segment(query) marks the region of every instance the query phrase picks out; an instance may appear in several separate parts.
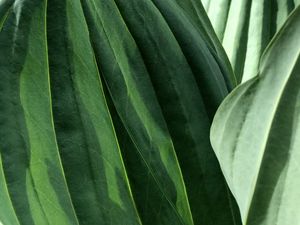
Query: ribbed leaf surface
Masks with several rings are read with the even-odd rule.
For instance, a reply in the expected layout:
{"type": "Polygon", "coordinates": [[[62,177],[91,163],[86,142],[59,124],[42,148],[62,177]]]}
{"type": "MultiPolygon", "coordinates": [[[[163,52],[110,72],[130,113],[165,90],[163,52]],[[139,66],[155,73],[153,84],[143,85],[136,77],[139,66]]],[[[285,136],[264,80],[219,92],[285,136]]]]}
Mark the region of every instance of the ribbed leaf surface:
{"type": "Polygon", "coordinates": [[[282,25],[290,13],[300,2],[296,0],[262,0],[258,1],[254,0],[202,0],[203,3],[214,28],[226,51],[230,60],[238,81],[239,82],[243,82],[257,75],[260,57],[268,44],[274,35],[282,25]]]}
{"type": "Polygon", "coordinates": [[[287,225],[300,223],[298,208],[300,200],[299,183],[300,137],[299,130],[300,107],[299,103],[300,81],[300,6],[289,18],[282,29],[275,37],[264,54],[260,63],[259,75],[240,86],[229,95],[219,109],[214,120],[211,133],[211,141],[229,185],[238,202],[241,213],[243,224],[260,225],[287,225]]]}
{"type": "Polygon", "coordinates": [[[27,224],[51,224],[55,225],[84,224],[88,225],[107,224],[131,225],[136,224],[204,224],[224,225],[241,224],[237,206],[227,186],[209,141],[209,129],[214,114],[222,100],[235,85],[235,79],[224,50],[218,40],[199,1],[119,0],[7,0],[0,2],[0,150],[2,161],[0,169],[0,199],[6,209],[0,212],[0,222],[6,225],[27,224]]]}

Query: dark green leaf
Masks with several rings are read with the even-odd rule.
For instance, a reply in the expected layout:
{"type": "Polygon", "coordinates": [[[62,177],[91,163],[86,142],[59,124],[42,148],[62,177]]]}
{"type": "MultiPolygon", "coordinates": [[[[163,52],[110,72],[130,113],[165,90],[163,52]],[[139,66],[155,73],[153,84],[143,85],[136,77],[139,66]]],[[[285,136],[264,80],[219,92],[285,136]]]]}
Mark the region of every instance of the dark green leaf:
{"type": "Polygon", "coordinates": [[[46,26],[46,1],[32,0],[30,1],[16,1],[11,9],[0,34],[0,74],[1,78],[0,87],[0,148],[4,174],[9,195],[16,213],[21,224],[78,224],[66,185],[57,148],[51,112],[51,106],[49,84],[49,75],[47,53],[46,26]]]}
{"type": "Polygon", "coordinates": [[[218,163],[209,142],[209,128],[215,112],[224,98],[236,84],[231,67],[223,49],[215,34],[200,2],[195,0],[174,1],[140,0],[1,0],[0,5],[0,154],[2,161],[0,173],[0,189],[5,208],[0,213],[0,220],[7,225],[25,224],[32,225],[118,224],[123,225],[146,224],[228,225],[241,224],[236,204],[226,184],[218,163]]]}
{"type": "Polygon", "coordinates": [[[259,62],[261,55],[272,38],[282,25],[291,11],[300,3],[298,0],[263,0],[259,1],[249,0],[202,0],[203,2],[207,2],[206,10],[215,30],[225,49],[232,64],[238,82],[245,81],[257,75],[258,71],[259,62]]]}
{"type": "Polygon", "coordinates": [[[151,1],[107,1],[87,2],[83,4],[96,54],[98,64],[119,117],[118,134],[120,140],[125,136],[122,146],[128,172],[137,204],[142,220],[146,224],[158,223],[163,224],[191,224],[189,207],[175,153],[176,151],[183,174],[195,223],[200,224],[228,224],[239,223],[239,217],[236,209],[230,209],[236,205],[228,191],[216,160],[209,143],[209,132],[210,122],[216,109],[228,92],[227,86],[224,77],[229,74],[223,73],[216,59],[217,55],[204,28],[199,26],[202,20],[192,20],[177,3],[170,1],[151,1]],[[142,187],[146,188],[148,194],[139,193],[142,187]]]}

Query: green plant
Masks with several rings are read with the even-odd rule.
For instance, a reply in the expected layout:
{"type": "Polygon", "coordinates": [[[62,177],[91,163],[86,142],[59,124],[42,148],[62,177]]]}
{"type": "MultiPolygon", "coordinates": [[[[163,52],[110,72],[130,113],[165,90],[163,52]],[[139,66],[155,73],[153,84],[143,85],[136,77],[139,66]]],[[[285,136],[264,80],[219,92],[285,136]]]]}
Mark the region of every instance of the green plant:
{"type": "Polygon", "coordinates": [[[188,2],[135,0],[129,1],[25,0],[21,1],[5,1],[1,4],[0,65],[1,82],[0,143],[2,163],[1,169],[2,199],[1,221],[5,224],[53,224],[57,225],[74,224],[194,224],[233,224],[239,222],[239,214],[209,143],[209,130],[211,121],[218,106],[234,85],[232,73],[224,52],[209,24],[201,4],[195,5],[188,2]]]}
{"type": "Polygon", "coordinates": [[[261,55],[270,41],[283,24],[287,17],[296,6],[300,4],[300,0],[262,0],[258,1],[250,0],[202,0],[202,1],[214,28],[227,53],[237,78],[238,82],[244,82],[257,75],[261,55]]]}
{"type": "MultiPolygon", "coordinates": [[[[259,72],[258,76],[236,87],[246,74],[242,69],[247,63],[250,48],[237,48],[245,44],[240,31],[248,28],[247,18],[236,26],[232,24],[232,34],[216,25],[212,11],[208,11],[212,24],[207,16],[200,0],[0,0],[0,225],[74,225],[78,224],[93,225],[116,224],[125,225],[144,224],[173,225],[177,224],[196,225],[268,225],[275,224],[286,225],[299,223],[297,215],[285,213],[284,208],[277,217],[276,210],[281,199],[296,207],[298,197],[296,189],[297,182],[279,174],[296,175],[297,163],[288,154],[297,156],[297,104],[299,64],[299,7],[293,13],[268,47],[257,70],[257,59],[275,32],[275,28],[265,37],[254,35],[253,42],[264,42],[254,52],[255,58],[249,71],[259,72]],[[233,68],[219,40],[224,33],[229,42],[238,41],[229,55],[233,68]],[[291,193],[283,195],[279,191],[289,191],[280,181],[291,181],[291,193]],[[272,187],[266,191],[255,181],[257,177],[272,187]],[[284,114],[294,115],[286,124],[284,114]],[[279,158],[279,164],[272,163],[272,157],[279,158]],[[210,130],[215,153],[210,144],[210,130]],[[274,202],[269,203],[270,196],[276,197],[274,202]],[[252,141],[263,151],[257,151],[252,141]],[[243,100],[235,105],[237,99],[243,100]],[[232,57],[240,60],[233,62],[232,57]],[[237,153],[231,162],[230,158],[237,153]]],[[[249,25],[258,21],[272,22],[263,13],[262,18],[249,17],[249,25]]],[[[250,1],[241,1],[243,10],[250,12],[250,1]]],[[[273,6],[266,11],[278,13],[273,6]]],[[[209,1],[211,5],[225,3],[209,1]]],[[[226,9],[220,18],[227,14],[226,9]]]]}
{"type": "Polygon", "coordinates": [[[229,185],[238,202],[241,213],[243,224],[255,225],[292,224],[299,224],[300,220],[298,209],[300,203],[299,182],[299,153],[300,147],[299,130],[300,94],[300,6],[288,19],[283,27],[269,45],[261,59],[258,76],[241,85],[228,96],[222,104],[217,113],[212,127],[211,136],[213,146],[229,185]]]}

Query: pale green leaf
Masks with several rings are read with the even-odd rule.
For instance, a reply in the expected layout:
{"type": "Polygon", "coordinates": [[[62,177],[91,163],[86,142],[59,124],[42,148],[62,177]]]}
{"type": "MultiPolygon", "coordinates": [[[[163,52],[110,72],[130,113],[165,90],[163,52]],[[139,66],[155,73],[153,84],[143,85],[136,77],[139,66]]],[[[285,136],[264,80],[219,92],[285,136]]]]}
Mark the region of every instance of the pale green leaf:
{"type": "Polygon", "coordinates": [[[288,19],[281,30],[277,34],[263,55],[260,64],[258,76],[241,85],[226,98],[219,109],[214,120],[211,132],[211,141],[229,185],[238,202],[241,213],[243,224],[256,225],[287,225],[300,223],[298,208],[300,201],[299,182],[300,138],[300,97],[300,7],[298,7],[288,19]]]}

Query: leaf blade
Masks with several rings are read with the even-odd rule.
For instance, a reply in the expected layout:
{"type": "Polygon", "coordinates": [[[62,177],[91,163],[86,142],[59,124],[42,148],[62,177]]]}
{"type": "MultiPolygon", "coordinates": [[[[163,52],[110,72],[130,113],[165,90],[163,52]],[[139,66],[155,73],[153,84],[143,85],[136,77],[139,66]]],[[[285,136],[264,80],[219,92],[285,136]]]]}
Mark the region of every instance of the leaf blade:
{"type": "Polygon", "coordinates": [[[244,82],[257,75],[258,71],[260,57],[270,41],[286,19],[293,9],[300,4],[296,1],[289,0],[279,1],[250,1],[224,0],[222,1],[211,1],[209,9],[206,10],[219,37],[227,53],[239,83],[244,82]]]}
{"type": "Polygon", "coordinates": [[[49,52],[52,89],[54,118],[56,133],[67,181],[71,196],[78,218],[82,224],[140,224],[140,220],[136,211],[119,148],[115,133],[103,92],[98,70],[95,59],[80,1],[52,1],[48,13],[48,23],[50,27],[49,37],[49,52]]]}
{"type": "Polygon", "coordinates": [[[299,56],[300,52],[299,33],[299,24],[300,8],[298,7],[289,18],[282,29],[275,37],[263,55],[260,65],[260,73],[258,77],[254,78],[242,85],[229,96],[221,106],[215,118],[211,132],[211,140],[214,148],[230,186],[238,202],[241,211],[243,222],[247,224],[286,224],[299,222],[299,218],[292,210],[289,214],[280,204],[294,207],[299,198],[297,192],[288,190],[293,190],[298,181],[291,181],[291,175],[297,175],[295,160],[299,157],[297,148],[299,141],[297,137],[299,122],[298,105],[299,81],[299,56]]]}
{"type": "Polygon", "coordinates": [[[18,217],[21,224],[55,224],[63,222],[65,224],[77,224],[77,219],[74,213],[72,204],[70,200],[59,158],[52,121],[48,71],[46,29],[46,11],[47,1],[24,1],[22,2],[14,2],[13,8],[0,34],[1,44],[1,89],[1,102],[6,106],[1,108],[1,151],[4,173],[6,178],[8,190],[18,217]],[[36,90],[35,93],[29,90],[36,90]]]}

